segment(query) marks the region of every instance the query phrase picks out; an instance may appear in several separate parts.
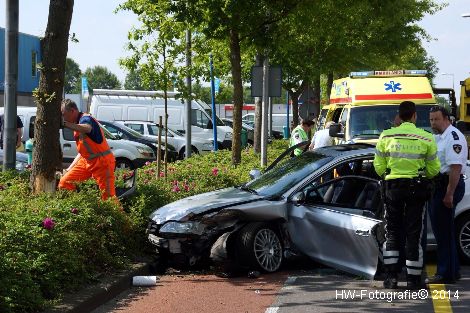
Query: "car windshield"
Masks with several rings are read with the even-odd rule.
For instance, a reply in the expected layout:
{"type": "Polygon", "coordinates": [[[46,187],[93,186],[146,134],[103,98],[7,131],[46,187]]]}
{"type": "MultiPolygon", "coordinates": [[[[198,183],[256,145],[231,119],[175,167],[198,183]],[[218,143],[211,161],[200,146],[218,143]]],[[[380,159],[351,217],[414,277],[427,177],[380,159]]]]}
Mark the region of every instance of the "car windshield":
{"type": "MultiPolygon", "coordinates": [[[[398,113],[398,105],[380,105],[376,106],[371,106],[355,107],[351,109],[350,115],[349,128],[348,130],[351,138],[358,137],[379,137],[383,130],[391,128],[394,124],[394,120],[398,113]]],[[[434,105],[416,105],[417,115],[417,119],[416,126],[431,132],[431,128],[429,122],[429,110],[434,105]]]]}
{"type": "Polygon", "coordinates": [[[247,183],[244,187],[254,190],[259,194],[265,196],[280,196],[325,164],[334,158],[317,152],[307,152],[274,168],[252,181],[247,183]]]}

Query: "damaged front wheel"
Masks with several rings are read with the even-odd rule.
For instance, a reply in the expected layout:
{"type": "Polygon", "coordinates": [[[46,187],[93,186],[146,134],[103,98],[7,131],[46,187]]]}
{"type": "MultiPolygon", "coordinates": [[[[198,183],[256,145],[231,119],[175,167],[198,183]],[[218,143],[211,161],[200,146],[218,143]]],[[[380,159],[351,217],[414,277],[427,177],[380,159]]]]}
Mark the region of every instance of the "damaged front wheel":
{"type": "Polygon", "coordinates": [[[238,234],[237,247],[238,256],[240,259],[241,263],[258,268],[266,272],[274,272],[279,269],[283,261],[282,244],[278,234],[265,223],[253,223],[247,225],[240,230],[238,234]]]}

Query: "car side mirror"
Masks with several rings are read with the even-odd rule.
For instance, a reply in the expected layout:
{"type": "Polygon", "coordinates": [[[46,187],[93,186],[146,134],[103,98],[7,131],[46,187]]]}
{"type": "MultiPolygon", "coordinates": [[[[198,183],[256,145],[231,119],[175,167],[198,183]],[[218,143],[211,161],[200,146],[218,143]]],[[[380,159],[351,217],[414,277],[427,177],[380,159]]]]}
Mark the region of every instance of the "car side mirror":
{"type": "Polygon", "coordinates": [[[337,123],[334,123],[330,125],[329,129],[329,133],[330,137],[344,138],[344,132],[342,132],[342,128],[341,124],[337,123]]]}
{"type": "Polygon", "coordinates": [[[252,169],[249,173],[250,178],[253,180],[261,176],[261,171],[257,169],[252,169]]]}
{"type": "Polygon", "coordinates": [[[303,192],[299,192],[295,194],[294,195],[291,199],[291,202],[296,205],[299,205],[305,203],[306,197],[304,193],[303,192]]]}

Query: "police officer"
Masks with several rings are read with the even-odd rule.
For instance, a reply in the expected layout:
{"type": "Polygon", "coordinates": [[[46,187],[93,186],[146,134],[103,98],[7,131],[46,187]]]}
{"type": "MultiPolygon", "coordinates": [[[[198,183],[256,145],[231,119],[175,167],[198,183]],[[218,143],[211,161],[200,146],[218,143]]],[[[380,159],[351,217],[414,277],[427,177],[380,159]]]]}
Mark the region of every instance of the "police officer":
{"type": "Polygon", "coordinates": [[[466,161],[468,156],[467,143],[464,136],[458,129],[451,125],[449,113],[444,107],[436,106],[430,110],[430,123],[432,128],[437,134],[435,136],[438,148],[438,154],[441,164],[440,173],[436,185],[436,190],[428,210],[433,230],[437,244],[437,270],[435,275],[426,279],[426,283],[452,283],[460,278],[459,266],[456,245],[454,218],[455,210],[456,205],[462,200],[465,189],[465,184],[463,177],[465,170],[466,161]]]}
{"type": "Polygon", "coordinates": [[[383,131],[376,146],[376,154],[374,160],[374,167],[379,176],[385,175],[385,222],[386,240],[383,246],[383,258],[384,266],[387,276],[383,283],[385,288],[396,289],[398,282],[397,277],[402,268],[399,264],[400,249],[403,245],[402,241],[406,238],[405,253],[406,257],[407,283],[408,289],[418,289],[421,285],[421,275],[423,264],[423,253],[420,243],[423,230],[424,204],[431,195],[428,180],[438,174],[440,165],[437,155],[437,148],[433,135],[415,126],[417,116],[415,104],[410,101],[403,101],[399,107],[399,116],[402,122],[399,126],[383,131]],[[405,231],[405,236],[401,235],[405,231]]]}
{"type": "MultiPolygon", "coordinates": [[[[290,139],[290,143],[289,147],[291,147],[302,142],[307,141],[308,141],[308,134],[313,126],[314,122],[310,120],[302,120],[301,124],[296,127],[292,132],[291,138],[290,139]]],[[[294,151],[294,155],[296,156],[300,155],[303,151],[303,149],[301,148],[296,148],[294,151]]],[[[305,144],[308,145],[308,143],[305,144]]]]}

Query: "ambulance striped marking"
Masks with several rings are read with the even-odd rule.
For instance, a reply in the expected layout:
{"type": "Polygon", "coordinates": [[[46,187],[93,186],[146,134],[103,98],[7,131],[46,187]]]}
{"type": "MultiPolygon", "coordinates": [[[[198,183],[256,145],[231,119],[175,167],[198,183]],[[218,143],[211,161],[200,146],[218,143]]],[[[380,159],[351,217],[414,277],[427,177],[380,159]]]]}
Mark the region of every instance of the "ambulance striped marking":
{"type": "Polygon", "coordinates": [[[350,97],[346,97],[342,98],[334,98],[330,99],[330,103],[350,103],[352,102],[352,98],[350,97]]]}
{"type": "Polygon", "coordinates": [[[420,93],[416,94],[389,94],[367,95],[356,95],[355,97],[356,101],[361,100],[395,100],[416,99],[432,99],[432,94],[430,93],[420,93]]]}

